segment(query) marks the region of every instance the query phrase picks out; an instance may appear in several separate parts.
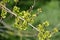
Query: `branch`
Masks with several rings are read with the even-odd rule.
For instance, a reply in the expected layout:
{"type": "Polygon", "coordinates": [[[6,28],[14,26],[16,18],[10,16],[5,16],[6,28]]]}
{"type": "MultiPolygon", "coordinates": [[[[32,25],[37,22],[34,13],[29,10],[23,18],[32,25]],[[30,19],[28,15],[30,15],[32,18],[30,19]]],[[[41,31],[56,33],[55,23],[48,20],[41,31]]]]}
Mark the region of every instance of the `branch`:
{"type": "MultiPolygon", "coordinates": [[[[18,16],[13,12],[0,3],[0,7],[3,8],[9,13],[15,16],[16,17],[18,16]]],[[[31,24],[29,22],[28,25],[29,25],[37,31],[39,32],[39,30],[31,24]]],[[[20,19],[24,21],[26,19],[23,19],[23,18],[19,16],[20,19]]]]}

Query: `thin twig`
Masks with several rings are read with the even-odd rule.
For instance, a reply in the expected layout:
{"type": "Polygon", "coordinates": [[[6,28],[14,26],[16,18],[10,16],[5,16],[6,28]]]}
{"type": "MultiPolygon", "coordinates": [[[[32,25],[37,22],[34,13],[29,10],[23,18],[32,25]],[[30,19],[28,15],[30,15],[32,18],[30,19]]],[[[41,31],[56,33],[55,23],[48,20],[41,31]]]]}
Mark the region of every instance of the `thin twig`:
{"type": "Polygon", "coordinates": [[[34,0],[33,4],[28,11],[31,12],[35,5],[36,4],[36,0],[34,0]]]}

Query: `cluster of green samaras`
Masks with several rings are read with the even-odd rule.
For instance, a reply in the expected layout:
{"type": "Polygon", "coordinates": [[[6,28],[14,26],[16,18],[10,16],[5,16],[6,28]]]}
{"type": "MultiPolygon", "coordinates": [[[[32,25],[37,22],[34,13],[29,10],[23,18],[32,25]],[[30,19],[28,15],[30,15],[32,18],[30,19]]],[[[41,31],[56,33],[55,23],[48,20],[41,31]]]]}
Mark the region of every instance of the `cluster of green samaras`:
{"type": "MultiPolygon", "coordinates": [[[[6,18],[7,11],[6,13],[6,11],[3,7],[1,13],[2,18],[6,18]]],[[[6,3],[8,3],[10,1],[8,0],[2,0],[0,3],[4,5],[5,7],[6,3]]]]}
{"type": "Polygon", "coordinates": [[[35,14],[31,15],[28,11],[24,11],[20,12],[19,10],[21,9],[16,6],[14,6],[13,10],[14,14],[15,12],[17,16],[15,19],[14,27],[16,27],[20,29],[21,30],[26,30],[29,22],[30,23],[32,24],[34,21],[34,19],[36,15],[35,14]],[[24,21],[19,18],[20,17],[24,19],[24,21]]]}
{"type": "MultiPolygon", "coordinates": [[[[17,16],[16,18],[15,16],[15,21],[13,25],[13,27],[18,29],[21,30],[26,30],[27,29],[29,25],[27,24],[29,23],[33,24],[34,22],[35,17],[37,17],[37,15],[36,14],[32,14],[27,11],[20,11],[20,8],[16,6],[14,6],[12,12],[14,12],[17,16]],[[24,19],[24,21],[20,19],[20,17],[24,19]]],[[[51,31],[50,31],[46,29],[49,25],[49,22],[47,21],[43,22],[42,24],[38,24],[36,28],[39,30],[38,35],[39,40],[50,40],[50,39],[53,35],[55,33],[59,31],[57,30],[59,29],[55,28],[51,31]]],[[[2,8],[1,14],[2,18],[6,18],[7,12],[6,10],[2,8]]],[[[3,3],[1,4],[6,5],[4,4],[10,1],[6,0],[2,0],[0,3],[3,3]]],[[[40,7],[38,10],[38,12],[42,12],[40,7]]],[[[16,2],[17,2],[17,0],[13,0],[16,2]]]]}
{"type": "Polygon", "coordinates": [[[48,25],[49,27],[49,23],[50,22],[47,21],[43,22],[43,23],[38,25],[38,29],[40,30],[38,34],[38,36],[39,40],[50,40],[50,39],[53,35],[54,34],[59,31],[57,30],[59,29],[55,28],[51,31],[47,30],[48,25]]]}

